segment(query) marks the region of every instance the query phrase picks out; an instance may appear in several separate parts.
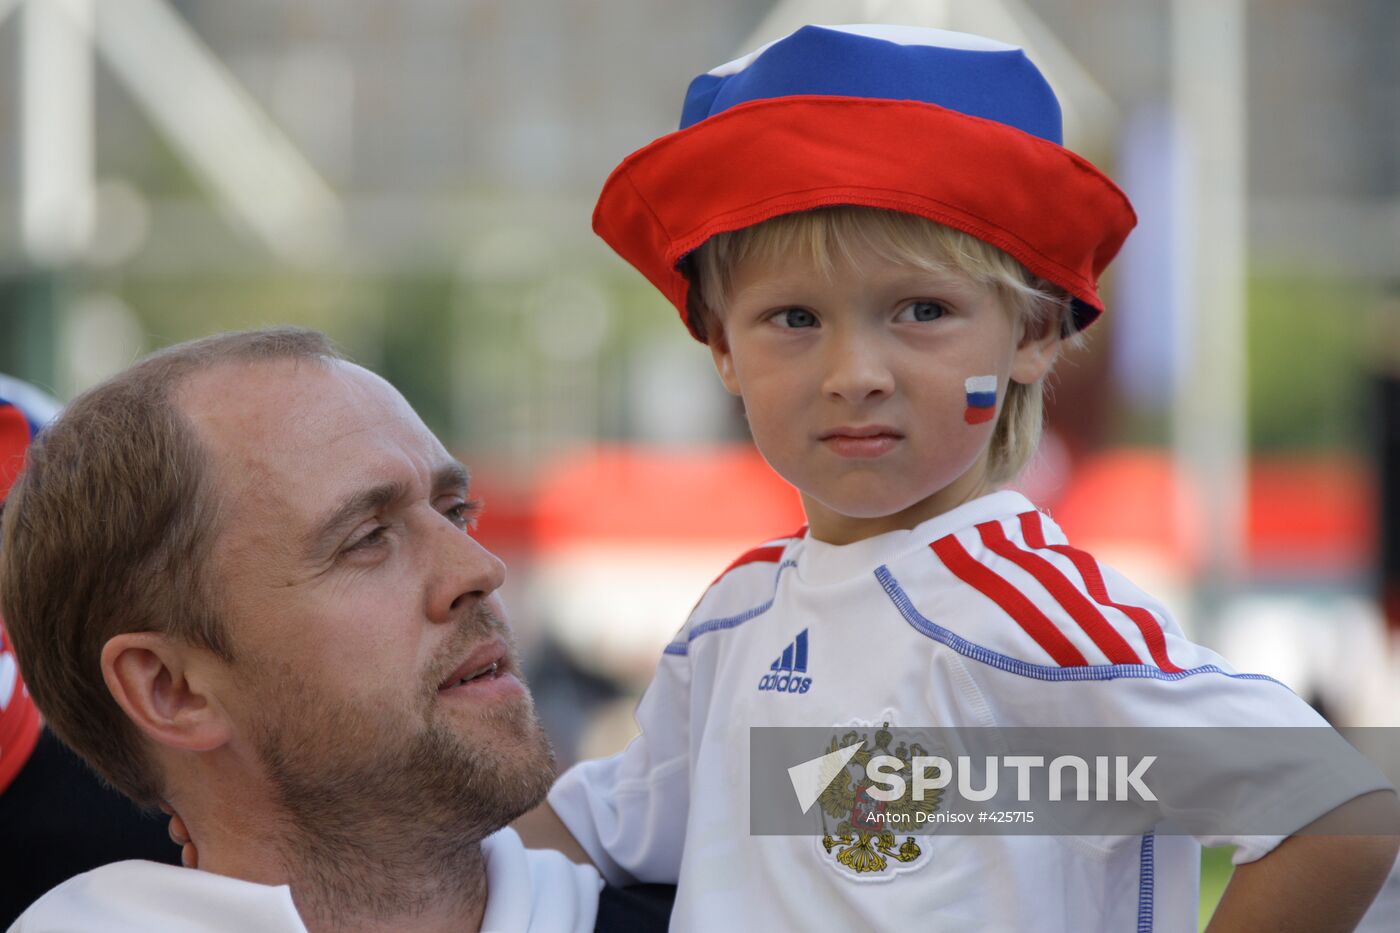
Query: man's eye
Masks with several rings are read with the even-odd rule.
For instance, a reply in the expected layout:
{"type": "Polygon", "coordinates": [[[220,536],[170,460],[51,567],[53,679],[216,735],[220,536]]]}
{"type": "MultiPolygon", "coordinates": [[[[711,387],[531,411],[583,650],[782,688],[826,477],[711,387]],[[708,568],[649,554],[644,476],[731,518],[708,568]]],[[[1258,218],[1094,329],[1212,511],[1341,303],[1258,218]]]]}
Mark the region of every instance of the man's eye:
{"type": "Polygon", "coordinates": [[[354,551],[371,549],[384,543],[387,527],[382,525],[375,528],[352,543],[345,551],[354,551]]]}
{"type": "Polygon", "coordinates": [[[928,301],[914,301],[904,306],[897,315],[896,320],[903,322],[927,322],[936,320],[942,317],[946,312],[945,306],[938,302],[928,301]]]}
{"type": "Polygon", "coordinates": [[[472,530],[476,528],[483,506],[482,500],[472,499],[461,502],[448,509],[444,514],[456,525],[465,530],[472,530]]]}
{"type": "Polygon", "coordinates": [[[801,308],[788,308],[775,314],[773,319],[779,326],[787,328],[808,328],[818,326],[816,316],[809,310],[801,308]]]}

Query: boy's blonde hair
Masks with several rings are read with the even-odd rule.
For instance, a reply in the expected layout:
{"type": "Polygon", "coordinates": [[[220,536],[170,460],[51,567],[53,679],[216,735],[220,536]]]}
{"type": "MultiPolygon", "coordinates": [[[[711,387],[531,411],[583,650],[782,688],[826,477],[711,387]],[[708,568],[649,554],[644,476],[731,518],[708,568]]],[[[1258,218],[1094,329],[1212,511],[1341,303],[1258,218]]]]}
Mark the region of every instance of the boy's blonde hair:
{"type": "MultiPolygon", "coordinates": [[[[839,206],[783,215],[756,225],[712,237],[690,256],[688,267],[693,284],[689,296],[689,314],[698,336],[710,343],[723,339],[723,315],[737,267],[750,260],[766,261],[779,256],[804,258],[829,276],[840,266],[857,267],[859,255],[869,255],[943,274],[961,274],[996,292],[1031,334],[1044,333],[1047,327],[1057,328],[1067,344],[1076,345],[1083,339],[1074,329],[1069,295],[1059,287],[1036,276],[1006,253],[968,234],[915,215],[867,207],[839,206]]],[[[1043,419],[1043,383],[1010,383],[991,443],[987,476],[992,483],[1009,482],[1024,469],[1037,447],[1043,419]]]]}

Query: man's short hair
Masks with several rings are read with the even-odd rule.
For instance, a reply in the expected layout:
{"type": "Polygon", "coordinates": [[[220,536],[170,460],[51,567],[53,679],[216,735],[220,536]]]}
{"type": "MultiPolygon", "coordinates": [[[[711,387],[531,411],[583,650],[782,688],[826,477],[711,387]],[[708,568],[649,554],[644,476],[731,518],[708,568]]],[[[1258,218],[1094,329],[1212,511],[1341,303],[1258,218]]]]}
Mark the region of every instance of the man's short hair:
{"type": "MultiPolygon", "coordinates": [[[[687,262],[691,280],[689,316],[697,335],[709,342],[722,339],[723,317],[735,272],[742,262],[799,256],[830,275],[840,264],[850,266],[858,252],[867,252],[888,260],[944,274],[958,274],[994,291],[1004,305],[1034,333],[1046,327],[1059,329],[1071,346],[1083,340],[1073,329],[1070,297],[1064,289],[1035,275],[1004,251],[959,230],[914,215],[869,207],[839,206],[786,214],[740,230],[714,236],[697,249],[687,262]]],[[[1043,380],[1030,385],[1010,383],[989,449],[988,478],[996,484],[1013,480],[1029,462],[1038,444],[1043,420],[1043,380]]]]}
{"type": "Polygon", "coordinates": [[[323,362],[344,358],[322,333],[298,328],[277,328],[219,335],[163,349],[77,398],[30,446],[26,466],[5,503],[0,531],[0,611],[15,647],[24,679],[51,729],[117,789],[145,807],[163,800],[162,777],[146,752],[144,741],[104,684],[100,660],[104,644],[119,633],[156,631],[231,659],[235,648],[219,611],[219,591],[207,567],[219,524],[219,498],[210,483],[207,455],[191,422],[177,409],[176,392],[186,378],[211,366],[290,359],[323,362]]]}

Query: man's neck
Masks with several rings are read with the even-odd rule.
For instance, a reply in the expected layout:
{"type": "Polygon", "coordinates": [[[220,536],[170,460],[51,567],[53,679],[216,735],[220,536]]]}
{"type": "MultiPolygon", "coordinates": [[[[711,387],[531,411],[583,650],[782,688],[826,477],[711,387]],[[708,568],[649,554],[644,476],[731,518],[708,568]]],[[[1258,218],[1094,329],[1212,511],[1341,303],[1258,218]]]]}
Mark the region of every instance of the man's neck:
{"type": "Polygon", "coordinates": [[[353,857],[350,864],[338,863],[329,872],[320,858],[288,867],[288,881],[297,910],[310,933],[457,933],[480,930],[487,897],[485,866],[479,843],[472,843],[470,849],[448,861],[422,865],[423,872],[414,872],[404,861],[388,867],[370,851],[368,859],[353,857]]]}
{"type": "Polygon", "coordinates": [[[288,817],[258,820],[245,813],[242,818],[200,821],[209,830],[195,837],[200,869],[261,884],[289,885],[296,908],[310,933],[378,933],[383,930],[422,933],[479,930],[487,898],[485,859],[479,842],[456,840],[411,840],[396,832],[379,841],[357,833],[355,838],[305,838],[288,817]]]}

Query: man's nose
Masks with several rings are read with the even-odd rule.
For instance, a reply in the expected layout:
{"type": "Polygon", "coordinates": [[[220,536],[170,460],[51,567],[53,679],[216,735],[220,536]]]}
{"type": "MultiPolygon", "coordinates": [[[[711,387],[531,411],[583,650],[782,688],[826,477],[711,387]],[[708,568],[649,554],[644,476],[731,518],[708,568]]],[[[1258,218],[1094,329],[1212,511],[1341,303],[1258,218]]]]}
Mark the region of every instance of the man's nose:
{"type": "Polygon", "coordinates": [[[877,336],[865,333],[856,327],[831,337],[828,345],[824,379],[822,389],[826,396],[854,403],[890,395],[894,389],[894,380],[877,336]]]}
{"type": "Polygon", "coordinates": [[[506,566],[501,560],[465,531],[445,519],[436,530],[432,546],[438,564],[437,573],[430,596],[429,617],[434,623],[446,623],[458,618],[462,609],[470,603],[482,601],[501,587],[506,579],[506,566]]]}

